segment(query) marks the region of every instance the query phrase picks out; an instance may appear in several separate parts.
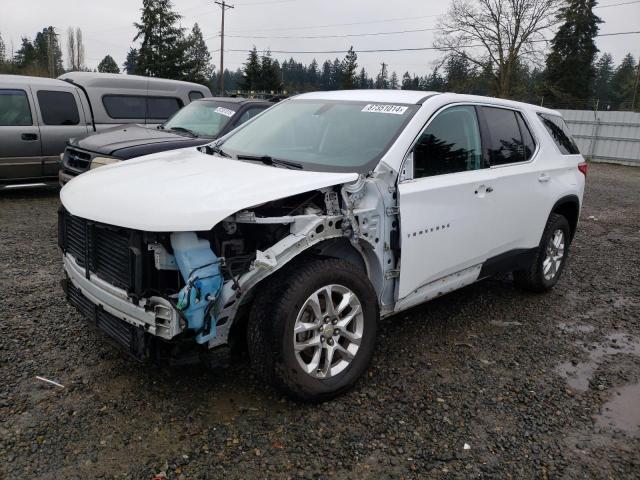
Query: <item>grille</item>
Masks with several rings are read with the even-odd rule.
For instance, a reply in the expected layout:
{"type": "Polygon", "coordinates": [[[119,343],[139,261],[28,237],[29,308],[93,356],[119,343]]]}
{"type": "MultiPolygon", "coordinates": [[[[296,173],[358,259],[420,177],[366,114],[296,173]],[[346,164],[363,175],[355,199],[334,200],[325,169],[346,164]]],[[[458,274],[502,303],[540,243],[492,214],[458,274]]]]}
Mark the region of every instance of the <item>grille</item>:
{"type": "Polygon", "coordinates": [[[70,304],[75,307],[78,311],[95,325],[98,329],[102,331],[115,343],[137,359],[142,360],[144,345],[144,333],[139,329],[134,326],[127,323],[95,305],[83,295],[81,291],[74,286],[69,280],[66,280],[64,287],[70,304]]]}
{"type": "Polygon", "coordinates": [[[63,160],[64,165],[69,168],[76,171],[86,171],[89,167],[91,160],[91,154],[78,150],[70,148],[66,148],[63,160]]]}
{"type": "Polygon", "coordinates": [[[132,272],[135,261],[134,251],[141,251],[134,248],[141,236],[132,230],[110,226],[86,220],[69,214],[66,210],[61,210],[59,218],[59,242],[62,249],[73,256],[79,264],[105,281],[113,285],[131,292],[135,290],[135,277],[132,272]]]}

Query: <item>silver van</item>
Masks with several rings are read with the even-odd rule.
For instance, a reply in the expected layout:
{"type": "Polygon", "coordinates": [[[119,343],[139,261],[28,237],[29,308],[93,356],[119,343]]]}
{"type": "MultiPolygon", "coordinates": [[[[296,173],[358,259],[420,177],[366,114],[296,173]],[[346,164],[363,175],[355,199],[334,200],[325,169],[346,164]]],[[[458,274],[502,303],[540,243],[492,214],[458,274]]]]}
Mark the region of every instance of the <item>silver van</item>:
{"type": "Polygon", "coordinates": [[[209,89],[201,85],[180,81],[124,75],[83,72],[72,72],[61,75],[58,79],[10,75],[0,75],[0,190],[28,186],[57,185],[60,154],[64,151],[67,139],[126,123],[135,123],[151,126],[160,124],[192,100],[211,96],[209,89]]]}

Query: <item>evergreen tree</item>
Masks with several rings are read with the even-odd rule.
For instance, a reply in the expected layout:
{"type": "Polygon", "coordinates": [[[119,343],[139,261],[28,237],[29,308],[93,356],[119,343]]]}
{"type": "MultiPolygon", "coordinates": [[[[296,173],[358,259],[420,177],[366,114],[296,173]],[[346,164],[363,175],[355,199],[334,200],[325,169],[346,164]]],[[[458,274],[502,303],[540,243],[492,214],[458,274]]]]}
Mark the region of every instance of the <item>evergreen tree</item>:
{"type": "Polygon", "coordinates": [[[387,64],[383,62],[381,65],[381,70],[378,75],[376,79],[375,88],[380,89],[385,89],[389,88],[388,71],[387,64]]]}
{"type": "Polygon", "coordinates": [[[398,77],[396,72],[394,71],[391,76],[389,85],[391,89],[398,89],[399,87],[400,86],[398,77]]]}
{"type": "Polygon", "coordinates": [[[190,34],[186,39],[185,58],[184,62],[186,67],[185,78],[186,80],[204,85],[206,85],[212,74],[211,56],[206,45],[199,24],[195,23],[190,34]]]}
{"type": "Polygon", "coordinates": [[[437,66],[430,75],[426,77],[422,85],[422,89],[429,91],[446,91],[446,82],[444,78],[440,74],[437,66]]]}
{"type": "Polygon", "coordinates": [[[352,45],[341,63],[341,69],[340,88],[345,89],[355,89],[358,83],[357,70],[357,55],[354,51],[352,45]]]}
{"type": "Polygon", "coordinates": [[[280,67],[278,62],[272,59],[271,53],[268,49],[261,57],[260,62],[260,71],[258,83],[258,89],[265,92],[276,91],[280,90],[280,67]]]}
{"type": "Polygon", "coordinates": [[[309,66],[307,70],[307,83],[308,89],[317,89],[319,86],[319,81],[320,75],[319,71],[318,64],[315,58],[314,58],[309,66]]]}
{"type": "Polygon", "coordinates": [[[97,68],[98,72],[105,73],[120,73],[120,69],[114,59],[110,55],[106,55],[98,65],[97,68]]]}
{"type": "Polygon", "coordinates": [[[0,65],[4,63],[5,59],[5,45],[1,35],[0,36],[0,65]]]}
{"type": "MultiPolygon", "coordinates": [[[[614,108],[621,109],[630,109],[634,96],[634,90],[636,86],[637,70],[637,64],[632,54],[628,53],[623,59],[621,63],[617,68],[611,80],[611,88],[614,101],[614,108]]],[[[636,92],[636,107],[638,104],[638,92],[636,92]]]]}
{"type": "Polygon", "coordinates": [[[141,45],[138,53],[136,65],[136,74],[174,79],[184,79],[186,75],[186,68],[184,61],[186,46],[183,28],[178,25],[181,16],[172,10],[172,4],[170,0],[143,0],[142,14],[140,23],[134,24],[138,31],[133,41],[141,40],[141,45]]]}
{"type": "Polygon", "coordinates": [[[598,51],[594,41],[599,29],[598,24],[603,21],[592,12],[597,3],[597,0],[568,0],[560,11],[558,19],[563,22],[556,33],[551,43],[551,50],[546,62],[546,80],[552,96],[558,99],[568,100],[587,99],[592,92],[593,83],[595,76],[594,60],[598,51]]]}
{"type": "Polygon", "coordinates": [[[408,71],[406,71],[403,75],[402,79],[401,88],[403,90],[410,90],[412,86],[412,80],[410,75],[408,71]]]}
{"type": "Polygon", "coordinates": [[[24,70],[30,67],[34,67],[36,63],[36,52],[34,47],[31,41],[26,37],[22,37],[21,42],[21,46],[16,52],[13,61],[17,68],[21,70],[24,70]]]}
{"type": "Polygon", "coordinates": [[[342,82],[342,77],[343,73],[342,68],[342,64],[338,58],[336,58],[331,66],[331,76],[330,89],[335,90],[339,89],[342,82]]]}
{"type": "Polygon", "coordinates": [[[127,54],[126,59],[123,65],[124,70],[127,74],[132,75],[136,73],[137,69],[138,50],[132,47],[131,46],[127,54]]]}
{"type": "Polygon", "coordinates": [[[330,90],[331,88],[332,69],[332,65],[330,61],[326,60],[323,64],[322,71],[320,79],[320,86],[322,90],[330,90]]]}
{"type": "Polygon", "coordinates": [[[613,98],[613,94],[611,84],[614,74],[614,64],[612,56],[608,53],[603,53],[595,64],[595,77],[594,82],[593,95],[596,99],[600,100],[600,104],[604,106],[610,103],[613,98]]]}
{"type": "Polygon", "coordinates": [[[358,76],[358,88],[362,89],[366,89],[369,88],[368,81],[369,80],[368,76],[364,67],[363,67],[360,72],[358,76]]]}
{"type": "Polygon", "coordinates": [[[244,66],[243,75],[240,84],[240,89],[247,91],[253,91],[258,90],[260,81],[261,71],[261,66],[260,61],[256,47],[254,46],[250,52],[247,61],[244,66]]]}

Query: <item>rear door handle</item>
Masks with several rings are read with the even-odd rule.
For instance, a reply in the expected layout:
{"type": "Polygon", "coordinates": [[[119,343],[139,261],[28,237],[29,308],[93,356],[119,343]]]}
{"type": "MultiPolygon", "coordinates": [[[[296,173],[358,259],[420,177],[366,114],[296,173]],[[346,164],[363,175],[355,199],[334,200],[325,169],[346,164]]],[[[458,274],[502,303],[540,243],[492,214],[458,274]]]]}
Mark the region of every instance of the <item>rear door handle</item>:
{"type": "Polygon", "coordinates": [[[21,139],[24,141],[34,141],[38,139],[38,135],[34,133],[22,133],[21,135],[21,139]]]}
{"type": "Polygon", "coordinates": [[[544,173],[543,173],[538,177],[538,181],[542,183],[544,183],[549,182],[551,178],[548,174],[544,173]]]}

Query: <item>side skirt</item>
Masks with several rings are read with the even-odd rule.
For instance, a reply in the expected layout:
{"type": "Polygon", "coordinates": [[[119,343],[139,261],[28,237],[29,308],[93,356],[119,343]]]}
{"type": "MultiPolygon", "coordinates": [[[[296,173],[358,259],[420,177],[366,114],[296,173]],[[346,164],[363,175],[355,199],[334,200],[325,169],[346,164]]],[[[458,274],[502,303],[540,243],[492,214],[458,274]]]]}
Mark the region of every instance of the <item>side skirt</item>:
{"type": "Polygon", "coordinates": [[[484,279],[498,274],[511,272],[517,270],[523,269],[528,267],[534,259],[538,248],[530,249],[515,249],[490,258],[483,263],[478,279],[484,279]]]}

